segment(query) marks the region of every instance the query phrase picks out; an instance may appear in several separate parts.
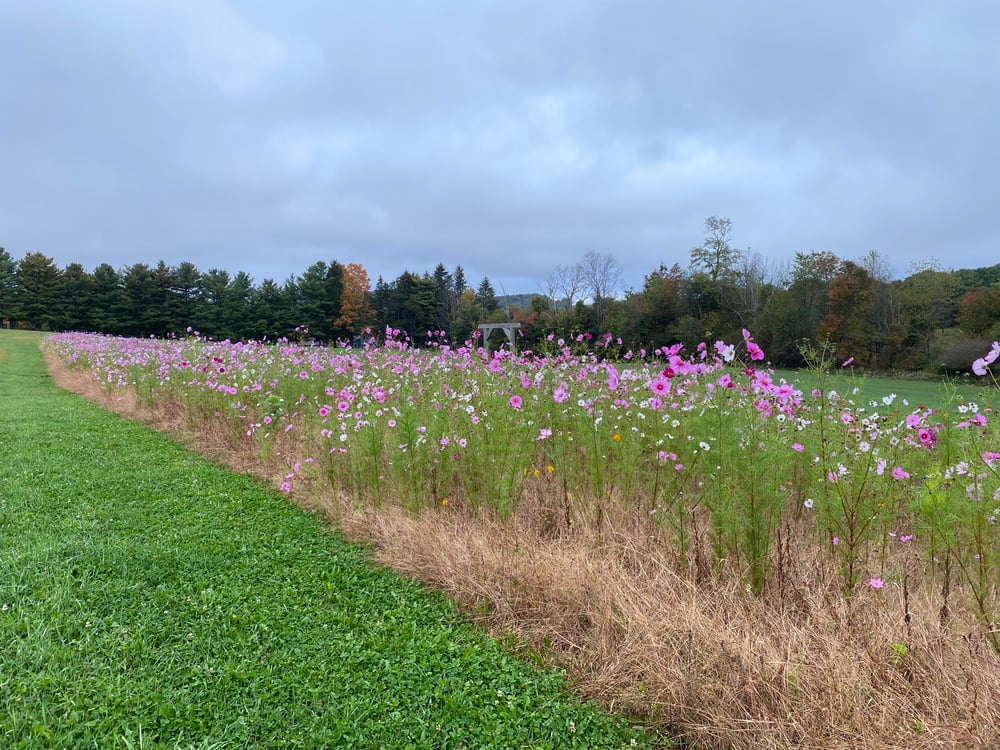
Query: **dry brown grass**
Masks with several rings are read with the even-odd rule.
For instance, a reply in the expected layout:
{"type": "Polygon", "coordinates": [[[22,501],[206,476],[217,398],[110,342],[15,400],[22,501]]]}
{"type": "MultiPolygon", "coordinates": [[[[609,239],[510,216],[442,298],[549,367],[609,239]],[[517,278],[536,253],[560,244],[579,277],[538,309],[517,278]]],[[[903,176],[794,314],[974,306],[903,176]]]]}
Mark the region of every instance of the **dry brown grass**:
{"type": "MultiPolygon", "coordinates": [[[[1000,748],[1000,658],[990,650],[974,620],[955,608],[945,623],[940,622],[941,596],[911,572],[905,592],[899,587],[862,591],[849,600],[842,597],[832,571],[787,540],[802,537],[786,527],[778,585],[765,598],[753,597],[722,570],[705,576],[679,572],[649,528],[610,526],[607,515],[599,533],[578,518],[568,520],[531,497],[514,519],[505,521],[468,511],[456,503],[414,516],[386,501],[376,512],[318,490],[295,499],[322,510],[352,538],[370,543],[378,560],[445,592],[493,633],[521,645],[526,654],[564,666],[579,693],[700,748],[1000,748]]],[[[175,404],[145,410],[125,394],[107,398],[87,375],[65,372],[49,362],[56,382],[131,417],[167,430],[191,446],[232,467],[277,482],[294,445],[277,446],[272,464],[264,467],[249,446],[215,424],[189,426],[175,404]]]]}

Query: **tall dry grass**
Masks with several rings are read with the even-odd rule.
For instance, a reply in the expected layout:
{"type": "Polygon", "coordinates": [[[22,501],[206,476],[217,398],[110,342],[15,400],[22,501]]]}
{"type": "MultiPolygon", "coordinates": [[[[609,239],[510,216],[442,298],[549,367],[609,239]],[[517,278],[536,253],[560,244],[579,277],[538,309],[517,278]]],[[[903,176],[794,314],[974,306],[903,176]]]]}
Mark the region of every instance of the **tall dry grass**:
{"type": "MultiPolygon", "coordinates": [[[[676,745],[705,748],[1000,748],[1000,658],[992,651],[974,617],[958,608],[945,592],[930,589],[904,557],[897,561],[907,573],[903,586],[860,591],[845,600],[836,572],[798,547],[794,521],[783,526],[774,562],[779,572],[763,597],[751,596],[735,576],[705,563],[681,570],[649,527],[617,525],[613,513],[603,513],[599,523],[533,496],[507,521],[453,502],[414,516],[386,500],[377,511],[302,485],[294,498],[313,509],[320,509],[351,538],[372,544],[377,560],[444,591],[484,626],[533,658],[562,665],[579,694],[626,713],[675,738],[676,745]]],[[[282,456],[295,455],[295,444],[276,444],[270,464],[261,464],[255,446],[213,423],[189,424],[176,403],[143,408],[126,392],[106,396],[85,373],[66,371],[50,358],[50,370],[59,384],[132,418],[169,431],[189,445],[231,467],[277,483],[283,471],[282,456]]]]}

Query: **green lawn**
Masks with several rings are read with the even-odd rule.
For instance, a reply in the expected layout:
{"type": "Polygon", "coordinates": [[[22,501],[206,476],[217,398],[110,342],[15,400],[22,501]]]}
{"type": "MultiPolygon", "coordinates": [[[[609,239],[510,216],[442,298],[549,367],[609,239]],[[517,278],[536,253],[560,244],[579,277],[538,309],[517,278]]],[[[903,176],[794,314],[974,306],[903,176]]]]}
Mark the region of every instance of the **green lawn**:
{"type": "MultiPolygon", "coordinates": [[[[946,409],[957,403],[974,401],[983,407],[1000,408],[1000,392],[995,388],[988,388],[959,380],[955,381],[878,377],[854,373],[849,368],[832,372],[827,376],[824,387],[828,391],[832,389],[859,404],[864,404],[895,393],[897,397],[894,409],[906,409],[900,403],[905,399],[914,408],[923,405],[929,408],[946,409]],[[857,395],[853,392],[855,388],[859,389],[857,395]]],[[[816,375],[808,371],[775,370],[775,379],[784,378],[808,393],[817,383],[816,375]]]]}
{"type": "Polygon", "coordinates": [[[217,468],[153,431],[121,419],[55,388],[44,372],[36,334],[3,331],[0,340],[0,748],[130,748],[134,747],[581,748],[649,746],[651,741],[624,722],[570,699],[558,674],[530,669],[462,620],[446,601],[391,573],[373,567],[364,552],[254,480],[217,468]]]}

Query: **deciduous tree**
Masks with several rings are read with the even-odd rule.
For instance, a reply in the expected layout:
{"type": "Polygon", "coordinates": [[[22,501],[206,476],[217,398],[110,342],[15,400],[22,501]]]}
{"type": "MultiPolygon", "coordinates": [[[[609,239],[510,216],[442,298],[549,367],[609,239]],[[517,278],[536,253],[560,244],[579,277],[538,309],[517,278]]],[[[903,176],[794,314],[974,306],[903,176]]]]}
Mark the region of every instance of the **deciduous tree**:
{"type": "Polygon", "coordinates": [[[594,324],[599,332],[604,324],[605,310],[607,300],[612,298],[620,290],[622,282],[622,269],[617,260],[609,253],[600,254],[595,251],[588,251],[583,257],[580,266],[585,287],[589,292],[592,300],[594,324]]]}
{"type": "Polygon", "coordinates": [[[368,273],[362,265],[355,263],[349,263],[343,267],[343,288],[340,304],[340,314],[334,325],[352,339],[371,323],[373,315],[370,284],[368,273]]]}

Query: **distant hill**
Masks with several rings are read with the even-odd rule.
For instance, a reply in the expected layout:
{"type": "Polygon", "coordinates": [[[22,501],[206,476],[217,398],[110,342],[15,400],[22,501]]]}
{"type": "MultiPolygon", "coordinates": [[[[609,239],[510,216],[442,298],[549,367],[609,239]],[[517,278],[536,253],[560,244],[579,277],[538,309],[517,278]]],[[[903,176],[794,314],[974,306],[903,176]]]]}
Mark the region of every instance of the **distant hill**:
{"type": "MultiPolygon", "coordinates": [[[[497,295],[497,302],[501,309],[506,309],[511,306],[516,306],[523,310],[530,310],[532,299],[537,296],[545,297],[545,295],[538,293],[522,293],[524,294],[497,295]]],[[[567,308],[567,301],[564,299],[557,302],[548,297],[550,303],[554,308],[563,310],[567,308]]]]}

